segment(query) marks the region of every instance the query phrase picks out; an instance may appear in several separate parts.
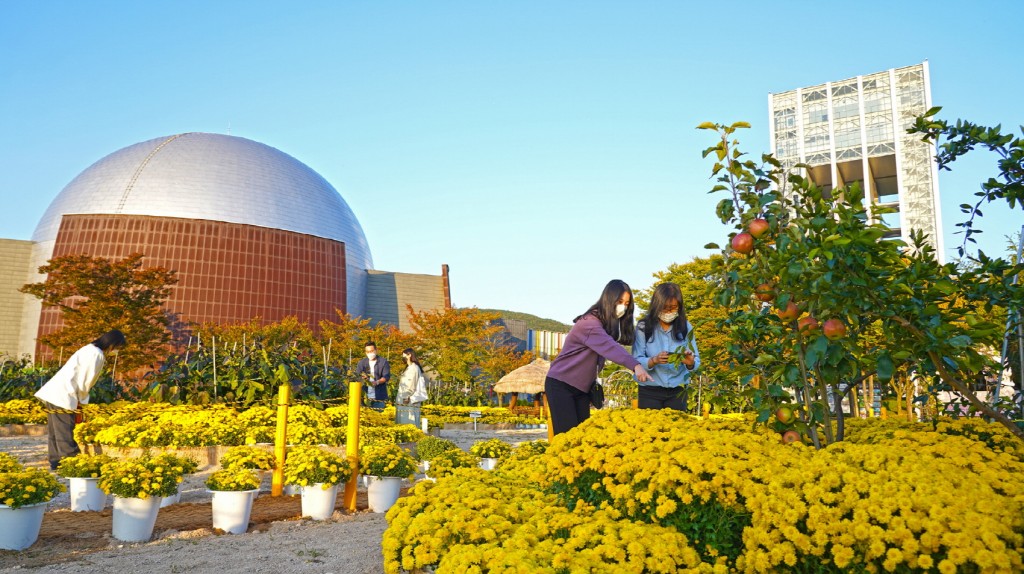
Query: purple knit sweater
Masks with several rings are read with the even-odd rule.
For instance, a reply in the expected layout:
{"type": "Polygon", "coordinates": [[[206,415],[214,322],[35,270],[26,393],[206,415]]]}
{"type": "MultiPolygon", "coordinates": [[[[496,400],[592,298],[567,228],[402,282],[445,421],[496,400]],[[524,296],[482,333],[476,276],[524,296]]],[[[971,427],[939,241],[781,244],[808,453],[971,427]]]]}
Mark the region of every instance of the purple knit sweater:
{"type": "Polygon", "coordinates": [[[589,392],[606,359],[633,370],[639,363],[624,348],[605,332],[600,320],[594,315],[587,313],[574,324],[566,338],[564,347],[552,362],[547,376],[568,384],[584,392],[589,392]]]}

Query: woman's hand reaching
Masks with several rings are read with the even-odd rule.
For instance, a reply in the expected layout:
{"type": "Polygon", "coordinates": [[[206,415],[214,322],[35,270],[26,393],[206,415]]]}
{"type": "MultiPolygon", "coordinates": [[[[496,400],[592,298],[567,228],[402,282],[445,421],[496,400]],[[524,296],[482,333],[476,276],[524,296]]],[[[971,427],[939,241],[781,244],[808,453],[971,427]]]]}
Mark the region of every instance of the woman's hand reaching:
{"type": "Polygon", "coordinates": [[[634,373],[636,377],[639,382],[649,382],[653,379],[651,377],[644,368],[641,364],[637,364],[637,365],[634,369],[634,373]]]}

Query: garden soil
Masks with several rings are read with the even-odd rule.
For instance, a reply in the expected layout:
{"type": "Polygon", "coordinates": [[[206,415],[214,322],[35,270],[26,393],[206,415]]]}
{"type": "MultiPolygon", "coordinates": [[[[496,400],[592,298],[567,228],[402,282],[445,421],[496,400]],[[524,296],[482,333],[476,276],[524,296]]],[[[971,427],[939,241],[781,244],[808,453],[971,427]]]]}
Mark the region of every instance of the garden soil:
{"type": "MultiPolygon", "coordinates": [[[[160,509],[152,542],[135,544],[121,542],[111,536],[111,508],[98,512],[70,512],[67,492],[50,501],[38,541],[26,551],[17,552],[0,550],[0,572],[77,573],[95,572],[159,574],[163,573],[214,572],[218,574],[265,573],[316,573],[355,574],[383,572],[381,539],[386,526],[384,515],[368,512],[365,490],[359,490],[356,513],[343,512],[340,493],[333,518],[324,522],[301,518],[299,496],[270,497],[268,483],[264,482],[263,493],[254,503],[248,533],[231,535],[212,530],[210,495],[202,484],[212,470],[187,477],[182,484],[182,502],[160,509]]],[[[442,435],[467,450],[476,441],[497,437],[513,444],[546,437],[546,430],[532,429],[487,431],[443,430],[442,435]]],[[[30,466],[46,466],[46,436],[0,437],[0,451],[8,452],[30,466]]]]}

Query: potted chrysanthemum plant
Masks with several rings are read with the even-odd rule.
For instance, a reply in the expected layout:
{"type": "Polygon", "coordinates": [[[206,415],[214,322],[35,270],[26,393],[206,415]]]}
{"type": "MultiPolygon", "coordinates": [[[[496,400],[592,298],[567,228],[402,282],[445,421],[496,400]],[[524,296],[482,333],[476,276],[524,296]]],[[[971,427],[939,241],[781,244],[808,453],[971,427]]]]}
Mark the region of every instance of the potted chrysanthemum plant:
{"type": "Polygon", "coordinates": [[[416,461],[407,451],[396,444],[380,443],[370,445],[364,448],[360,455],[360,472],[370,479],[367,487],[369,508],[374,512],[386,512],[397,500],[399,496],[403,479],[411,477],[415,473],[416,467],[416,461]]]}
{"type": "Polygon", "coordinates": [[[212,493],[212,507],[213,527],[233,534],[240,534],[246,532],[254,499],[253,495],[258,489],[260,485],[260,479],[254,470],[241,467],[230,467],[215,472],[209,476],[205,484],[212,493]]]}
{"type": "Polygon", "coordinates": [[[0,453],[0,549],[15,550],[22,550],[32,545],[38,538],[47,502],[66,489],[55,476],[44,470],[36,468],[26,468],[14,457],[6,453],[0,453]]]}
{"type": "Polygon", "coordinates": [[[284,471],[286,484],[294,484],[301,487],[302,515],[325,521],[332,515],[336,502],[338,485],[348,480],[351,475],[350,465],[346,460],[319,447],[307,445],[299,445],[290,448],[287,453],[284,471]]]}
{"type": "Polygon", "coordinates": [[[82,511],[102,511],[106,505],[107,496],[100,488],[98,483],[101,475],[103,466],[113,461],[112,457],[100,454],[95,455],[82,453],[71,457],[66,457],[61,460],[56,471],[58,475],[68,479],[71,509],[75,512],[82,511]]]}
{"type": "Polygon", "coordinates": [[[477,442],[470,447],[470,453],[480,458],[480,467],[486,470],[493,470],[497,464],[498,460],[508,455],[512,450],[511,445],[497,438],[477,442]]]}
{"type": "Polygon", "coordinates": [[[105,492],[114,496],[113,529],[113,536],[121,541],[134,542],[150,540],[163,497],[174,495],[182,478],[185,466],[171,463],[164,457],[144,457],[115,460],[102,466],[99,486],[105,492]]]}

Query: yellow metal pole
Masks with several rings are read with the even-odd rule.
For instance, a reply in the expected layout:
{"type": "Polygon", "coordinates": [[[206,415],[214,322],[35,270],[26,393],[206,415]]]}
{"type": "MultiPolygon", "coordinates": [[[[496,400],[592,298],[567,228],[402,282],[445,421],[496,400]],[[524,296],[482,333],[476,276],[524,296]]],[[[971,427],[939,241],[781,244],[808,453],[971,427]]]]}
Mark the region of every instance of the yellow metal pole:
{"type": "Polygon", "coordinates": [[[868,386],[868,391],[867,398],[865,401],[867,405],[868,418],[874,418],[874,377],[869,377],[867,382],[868,386]]]}
{"type": "Polygon", "coordinates": [[[542,393],[543,408],[547,423],[547,434],[549,442],[553,440],[554,436],[553,426],[551,418],[550,410],[546,395],[546,393],[542,393]]]}
{"type": "Polygon", "coordinates": [[[350,512],[355,512],[356,508],[357,491],[359,468],[359,422],[362,386],[362,382],[350,382],[349,393],[348,425],[346,443],[346,455],[349,462],[352,474],[345,487],[344,496],[344,506],[350,512]]]}
{"type": "Polygon", "coordinates": [[[272,475],[272,496],[280,496],[283,494],[284,472],[284,467],[286,454],[287,418],[288,407],[290,400],[290,384],[284,384],[279,387],[279,396],[275,443],[274,454],[275,452],[276,465],[272,475]]]}

